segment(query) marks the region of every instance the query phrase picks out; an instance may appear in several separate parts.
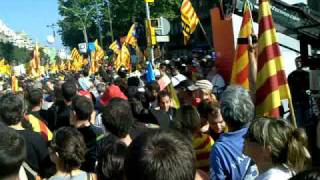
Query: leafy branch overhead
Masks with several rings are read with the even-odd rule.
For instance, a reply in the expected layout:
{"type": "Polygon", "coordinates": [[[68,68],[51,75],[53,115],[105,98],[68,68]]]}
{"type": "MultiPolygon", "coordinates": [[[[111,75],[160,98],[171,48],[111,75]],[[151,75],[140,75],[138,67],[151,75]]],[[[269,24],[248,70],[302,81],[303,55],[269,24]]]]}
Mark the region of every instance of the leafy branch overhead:
{"type": "MultiPolygon", "coordinates": [[[[103,42],[107,43],[111,43],[111,34],[109,28],[110,19],[108,9],[108,1],[110,6],[110,11],[115,39],[124,36],[125,36],[133,22],[138,22],[144,25],[145,13],[145,5],[144,0],[59,0],[59,13],[63,18],[58,23],[60,27],[59,33],[61,34],[64,45],[70,47],[77,47],[78,43],[84,42],[82,29],[84,24],[87,28],[87,33],[89,41],[93,41],[98,38],[98,27],[97,23],[100,22],[102,29],[103,42]]],[[[179,8],[181,4],[181,0],[155,0],[155,3],[150,5],[151,15],[154,18],[162,16],[171,19],[177,18],[180,16],[179,12],[179,8]]]]}

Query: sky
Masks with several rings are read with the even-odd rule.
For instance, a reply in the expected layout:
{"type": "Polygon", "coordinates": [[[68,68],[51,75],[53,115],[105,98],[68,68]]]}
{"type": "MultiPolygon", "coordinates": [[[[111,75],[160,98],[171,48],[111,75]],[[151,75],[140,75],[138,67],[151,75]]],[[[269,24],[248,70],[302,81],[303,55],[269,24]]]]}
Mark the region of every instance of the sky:
{"type": "Polygon", "coordinates": [[[47,25],[56,24],[60,17],[58,13],[58,0],[0,0],[0,18],[8,27],[17,32],[24,31],[32,38],[34,42],[38,41],[43,45],[47,45],[50,47],[62,48],[62,44],[61,39],[57,33],[58,27],[57,25],[55,29],[57,37],[56,36],[56,41],[53,45],[49,45],[46,40],[47,35],[52,35],[52,29],[47,27],[47,25]]]}

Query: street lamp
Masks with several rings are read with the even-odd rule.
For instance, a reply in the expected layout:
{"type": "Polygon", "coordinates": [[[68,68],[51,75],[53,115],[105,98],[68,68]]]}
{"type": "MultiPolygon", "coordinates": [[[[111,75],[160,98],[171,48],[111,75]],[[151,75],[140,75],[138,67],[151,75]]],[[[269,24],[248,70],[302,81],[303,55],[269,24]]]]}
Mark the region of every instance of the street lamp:
{"type": "Polygon", "coordinates": [[[55,26],[57,25],[54,24],[49,25],[45,26],[48,28],[51,28],[53,33],[52,35],[47,36],[47,41],[49,44],[53,44],[55,41],[55,26]]]}

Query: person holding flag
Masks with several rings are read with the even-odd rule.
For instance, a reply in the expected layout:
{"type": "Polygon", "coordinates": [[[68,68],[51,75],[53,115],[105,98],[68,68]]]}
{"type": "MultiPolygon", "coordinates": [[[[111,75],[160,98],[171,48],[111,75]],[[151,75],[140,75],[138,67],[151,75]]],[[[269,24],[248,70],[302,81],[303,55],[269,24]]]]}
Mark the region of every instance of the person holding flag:
{"type": "Polygon", "coordinates": [[[243,13],[243,17],[236,48],[235,56],[232,69],[231,82],[229,83],[239,85],[248,90],[252,90],[255,80],[253,79],[252,78],[250,82],[250,70],[254,68],[251,66],[249,66],[253,63],[249,60],[253,60],[250,57],[252,50],[250,46],[252,45],[252,40],[250,43],[249,40],[250,39],[252,34],[254,34],[253,29],[253,27],[251,11],[249,4],[247,0],[244,1],[243,13]]]}

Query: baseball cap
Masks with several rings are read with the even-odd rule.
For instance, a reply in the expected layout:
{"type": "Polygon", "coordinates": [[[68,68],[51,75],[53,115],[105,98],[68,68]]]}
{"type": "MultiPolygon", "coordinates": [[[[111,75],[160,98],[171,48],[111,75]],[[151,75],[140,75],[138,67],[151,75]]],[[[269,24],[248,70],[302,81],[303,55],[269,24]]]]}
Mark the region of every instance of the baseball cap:
{"type": "Polygon", "coordinates": [[[211,82],[207,80],[198,80],[194,85],[188,86],[188,89],[191,91],[197,90],[199,89],[204,90],[208,90],[212,91],[213,86],[211,82]]]}

